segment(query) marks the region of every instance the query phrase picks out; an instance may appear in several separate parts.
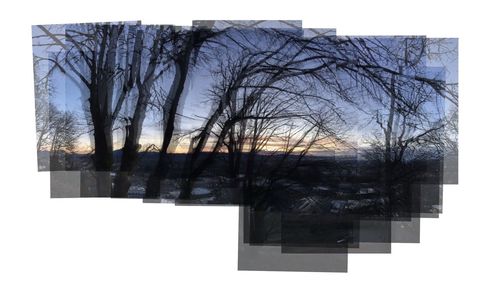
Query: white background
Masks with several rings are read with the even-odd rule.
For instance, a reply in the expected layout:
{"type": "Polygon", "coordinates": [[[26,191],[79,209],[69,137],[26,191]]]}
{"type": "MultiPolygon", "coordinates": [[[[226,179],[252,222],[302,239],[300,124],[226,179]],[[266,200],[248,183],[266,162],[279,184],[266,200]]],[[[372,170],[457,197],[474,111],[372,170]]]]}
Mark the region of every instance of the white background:
{"type": "Polygon", "coordinates": [[[6,1],[1,3],[0,92],[0,176],[0,304],[314,304],[331,304],[343,302],[374,304],[499,304],[498,287],[499,262],[498,241],[500,208],[499,191],[499,99],[497,94],[500,84],[498,75],[500,58],[498,8],[475,1],[466,6],[457,1],[303,1],[167,1],[124,0],[115,2],[102,0],[58,1],[41,0],[36,2],[6,1]],[[349,255],[349,273],[237,272],[237,208],[214,207],[210,208],[144,204],[140,201],[100,199],[49,199],[49,174],[36,172],[33,92],[32,87],[31,24],[131,20],[137,19],[150,23],[190,24],[192,19],[304,19],[304,27],[335,27],[341,34],[422,34],[460,38],[460,186],[444,186],[444,214],[438,219],[422,220],[421,244],[394,244],[392,254],[349,255]]]}

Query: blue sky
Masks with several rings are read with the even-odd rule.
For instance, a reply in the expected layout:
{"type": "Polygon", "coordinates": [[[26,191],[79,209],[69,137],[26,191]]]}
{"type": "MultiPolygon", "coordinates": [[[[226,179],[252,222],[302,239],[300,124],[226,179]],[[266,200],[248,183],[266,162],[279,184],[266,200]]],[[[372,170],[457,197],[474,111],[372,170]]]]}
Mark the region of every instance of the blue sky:
{"type": "MultiPolygon", "coordinates": [[[[184,89],[182,106],[178,112],[177,130],[183,132],[193,130],[203,124],[203,117],[207,117],[211,110],[211,104],[206,102],[207,98],[206,94],[213,81],[209,68],[205,64],[200,64],[191,70],[184,89]]],[[[50,100],[59,108],[70,111],[78,115],[83,120],[87,93],[76,85],[69,77],[55,69],[50,80],[54,90],[50,100]]],[[[144,144],[152,144],[160,145],[162,132],[160,124],[161,115],[149,110],[143,126],[143,130],[140,142],[144,144]]],[[[454,83],[458,82],[458,65],[457,58],[453,56],[427,60],[427,66],[431,68],[430,71],[442,71],[444,67],[447,82],[454,83]]],[[[60,51],[61,47],[38,47],[33,49],[35,55],[43,56],[49,53],[53,54],[60,51]]],[[[134,107],[133,101],[128,100],[122,109],[123,116],[132,116],[134,107]]],[[[91,147],[91,135],[83,135],[80,140],[81,151],[91,147]]],[[[118,128],[115,133],[116,150],[121,147],[122,130],[118,128]]],[[[351,132],[351,137],[355,140],[364,132],[356,126],[351,132]]],[[[456,47],[458,42],[457,38],[448,40],[450,48],[456,47]]],[[[55,26],[50,29],[64,34],[64,26],[55,26]]],[[[357,110],[341,102],[342,107],[351,112],[357,110]]],[[[164,79],[167,89],[172,78],[170,74],[164,79]]],[[[42,34],[35,26],[32,31],[34,36],[42,34]]],[[[118,122],[116,128],[121,124],[118,122]]],[[[60,38],[64,42],[64,37],[60,38]]]]}

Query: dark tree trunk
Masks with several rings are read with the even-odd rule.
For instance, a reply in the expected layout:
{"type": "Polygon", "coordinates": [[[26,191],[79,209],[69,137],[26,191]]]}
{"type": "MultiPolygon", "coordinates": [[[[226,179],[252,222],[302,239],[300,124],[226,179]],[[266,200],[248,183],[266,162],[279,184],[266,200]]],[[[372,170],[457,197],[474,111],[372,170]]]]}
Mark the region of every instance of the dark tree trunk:
{"type": "Polygon", "coordinates": [[[221,131],[215,144],[213,149],[207,157],[200,162],[198,166],[195,166],[196,159],[194,159],[192,155],[187,170],[185,173],[185,178],[183,179],[183,183],[181,187],[181,192],[178,199],[188,199],[191,197],[192,185],[195,179],[196,179],[204,172],[207,167],[211,165],[223,144],[223,142],[229,130],[235,121],[236,120],[228,120],[225,124],[221,131]]]}
{"type": "Polygon", "coordinates": [[[170,88],[166,103],[163,108],[164,130],[162,146],[160,150],[159,159],[154,171],[149,178],[146,187],[146,198],[159,198],[161,182],[166,176],[168,171],[168,154],[167,150],[172,139],[177,111],[188,73],[191,56],[194,50],[193,62],[196,63],[197,54],[201,45],[213,34],[209,31],[195,31],[188,36],[175,61],[175,73],[174,80],[170,88]],[[166,105],[170,105],[169,109],[166,105]]]}
{"type": "Polygon", "coordinates": [[[138,103],[135,110],[132,122],[128,127],[128,131],[126,134],[124,147],[122,149],[122,157],[119,170],[114,181],[113,197],[127,197],[130,186],[130,173],[135,167],[138,157],[138,151],[140,147],[139,140],[142,128],[142,124],[145,118],[146,105],[149,98],[149,90],[143,89],[139,95],[138,103]]]}
{"type": "Polygon", "coordinates": [[[147,105],[151,96],[151,92],[156,76],[155,72],[159,63],[161,44],[161,36],[164,28],[159,28],[157,32],[151,51],[151,56],[145,72],[143,81],[139,86],[139,94],[133,117],[127,128],[124,147],[122,149],[122,157],[119,170],[114,181],[113,197],[117,197],[126,198],[131,185],[130,179],[130,175],[135,167],[138,160],[139,150],[140,146],[139,139],[142,132],[142,126],[145,118],[147,105]]]}
{"type": "Polygon", "coordinates": [[[164,107],[164,130],[162,144],[159,154],[158,161],[153,172],[150,176],[147,182],[145,198],[159,198],[160,196],[161,181],[165,178],[168,171],[168,153],[167,151],[173,136],[177,111],[188,74],[190,54],[191,54],[192,48],[188,48],[183,55],[175,64],[175,76],[167,98],[168,100],[165,106],[170,105],[168,111],[164,107]]]}
{"type": "Polygon", "coordinates": [[[113,158],[113,153],[111,127],[106,117],[101,114],[97,89],[94,85],[95,90],[91,90],[91,96],[89,100],[91,116],[94,130],[93,134],[94,138],[94,154],[93,158],[95,171],[96,171],[96,194],[92,194],[98,197],[109,197],[111,190],[111,186],[110,173],[112,168],[113,158]]]}
{"type": "Polygon", "coordinates": [[[138,158],[138,152],[139,146],[131,137],[127,137],[125,144],[122,150],[122,154],[120,168],[119,172],[118,172],[114,181],[113,196],[114,197],[126,198],[128,196],[128,192],[131,185],[130,178],[129,179],[130,173],[135,166],[138,158]]]}

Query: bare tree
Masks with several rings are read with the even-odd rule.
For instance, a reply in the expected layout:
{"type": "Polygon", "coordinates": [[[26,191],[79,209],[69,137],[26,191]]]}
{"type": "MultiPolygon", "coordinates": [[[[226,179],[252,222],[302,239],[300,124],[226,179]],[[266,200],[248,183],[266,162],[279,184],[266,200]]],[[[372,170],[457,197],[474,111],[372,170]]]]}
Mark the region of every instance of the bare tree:
{"type": "Polygon", "coordinates": [[[357,95],[362,96],[366,93],[364,106],[370,109],[367,114],[372,117],[376,127],[370,126],[376,130],[374,138],[371,142],[371,149],[369,158],[381,160],[383,167],[381,175],[382,190],[388,199],[387,204],[394,204],[399,196],[395,196],[396,189],[400,189],[403,179],[415,178],[418,172],[404,170],[404,164],[424,155],[426,160],[438,159],[442,158],[442,151],[437,144],[442,142],[446,124],[444,116],[444,107],[446,100],[454,104],[456,95],[440,74],[430,70],[426,65],[427,51],[431,42],[421,37],[401,37],[383,40],[375,38],[369,41],[363,39],[353,43],[365,55],[375,57],[371,60],[381,63],[385,67],[397,73],[379,71],[368,83],[365,78],[355,80],[363,88],[357,95]]]}
{"type": "Polygon", "coordinates": [[[95,170],[101,174],[98,175],[97,188],[98,196],[109,195],[111,188],[111,184],[109,174],[112,168],[113,160],[113,126],[119,114],[124,101],[135,84],[136,75],[139,69],[142,36],[140,31],[136,32],[137,26],[125,26],[125,24],[109,24],[86,24],[68,25],[62,28],[51,29],[45,26],[37,26],[43,34],[36,36],[36,46],[44,45],[59,46],[60,50],[47,55],[43,59],[48,61],[60,70],[68,79],[76,84],[82,90],[82,96],[86,98],[88,103],[84,107],[88,110],[94,148],[93,160],[95,170]]]}
{"type": "Polygon", "coordinates": [[[212,28],[210,23],[203,26],[195,26],[189,29],[178,29],[171,34],[172,47],[170,57],[173,65],[174,75],[167,94],[161,104],[163,135],[157,163],[147,182],[146,193],[146,198],[156,198],[159,196],[161,180],[164,178],[168,170],[167,160],[168,156],[167,151],[171,143],[174,132],[177,115],[182,95],[188,75],[191,66],[195,65],[198,59],[202,45],[218,34],[212,28]]]}
{"type": "MultiPolygon", "coordinates": [[[[330,62],[318,60],[318,56],[305,53],[303,45],[295,44],[293,39],[272,33],[269,44],[261,49],[253,49],[248,46],[242,47],[242,51],[234,56],[224,57],[228,64],[223,66],[215,73],[220,82],[212,91],[212,98],[214,102],[214,110],[205,123],[200,129],[198,135],[192,139],[191,150],[186,162],[184,178],[180,198],[184,199],[189,198],[192,187],[192,182],[210,165],[223,147],[228,148],[231,169],[233,177],[238,175],[242,149],[247,145],[254,148],[250,150],[249,162],[252,162],[252,154],[256,154],[274,135],[272,124],[277,125],[285,119],[290,120],[295,117],[310,116],[315,112],[305,102],[299,108],[296,103],[305,99],[318,100],[325,102],[332,102],[311,92],[310,88],[303,89],[299,86],[291,86],[292,80],[297,79],[321,82],[320,73],[329,67],[330,62]],[[201,153],[206,150],[208,141],[213,136],[215,142],[205,158],[201,158],[201,153]],[[292,111],[293,106],[303,111],[292,111]],[[304,115],[304,109],[309,112],[304,115]],[[251,135],[253,131],[253,140],[251,135]]],[[[295,149],[309,135],[306,131],[299,139],[295,149]]],[[[294,150],[293,147],[285,156],[285,160],[294,150]]]]}
{"type": "Polygon", "coordinates": [[[75,115],[68,111],[61,112],[57,111],[53,123],[53,131],[51,137],[50,143],[51,147],[50,149],[52,157],[60,153],[71,153],[75,150],[77,143],[78,137],[81,135],[78,129],[78,124],[77,119],[75,115]]]}
{"type": "Polygon", "coordinates": [[[40,61],[38,58],[34,57],[33,69],[34,73],[34,85],[35,107],[36,128],[37,136],[37,151],[41,151],[48,143],[52,131],[51,124],[54,120],[53,117],[57,110],[54,105],[50,101],[50,95],[53,90],[48,77],[40,77],[41,72],[40,61]]]}
{"type": "Polygon", "coordinates": [[[50,139],[52,138],[54,129],[54,123],[58,114],[58,111],[55,106],[51,103],[45,103],[41,101],[36,101],[36,108],[35,112],[36,116],[37,143],[37,151],[41,151],[48,146],[50,146],[50,139]]]}
{"type": "Polygon", "coordinates": [[[56,169],[66,167],[63,159],[66,154],[70,154],[75,151],[78,139],[81,135],[81,133],[77,117],[69,111],[61,111],[52,103],[45,104],[38,102],[36,111],[37,131],[37,148],[38,152],[47,151],[50,153],[50,169],[56,169]]]}
{"type": "MultiPolygon", "coordinates": [[[[124,145],[122,149],[122,157],[119,171],[114,182],[113,196],[118,197],[127,197],[128,191],[131,185],[129,175],[134,168],[138,158],[138,154],[140,146],[139,141],[142,130],[143,123],[145,119],[147,106],[151,101],[152,92],[154,84],[164,73],[168,68],[169,58],[171,50],[167,44],[174,30],[170,27],[158,26],[160,27],[146,27],[145,34],[149,34],[153,37],[145,43],[141,40],[140,45],[136,45],[136,49],[143,48],[147,50],[146,66],[141,72],[141,66],[137,67],[138,71],[131,80],[136,85],[138,93],[135,109],[132,117],[126,119],[127,123],[126,128],[124,145]]],[[[144,35],[141,29],[140,36],[144,35]]]]}

